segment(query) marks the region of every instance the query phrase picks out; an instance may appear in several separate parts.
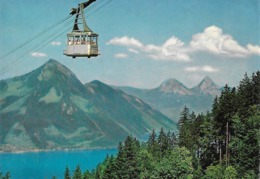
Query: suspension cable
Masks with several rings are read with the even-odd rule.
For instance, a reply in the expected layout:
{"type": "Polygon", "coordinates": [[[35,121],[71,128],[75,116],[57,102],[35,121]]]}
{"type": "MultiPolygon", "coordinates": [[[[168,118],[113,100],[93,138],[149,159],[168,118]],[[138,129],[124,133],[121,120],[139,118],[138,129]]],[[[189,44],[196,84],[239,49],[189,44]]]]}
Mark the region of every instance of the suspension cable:
{"type": "MultiPolygon", "coordinates": [[[[0,74],[1,75],[5,73],[16,66],[17,65],[22,62],[24,57],[33,51],[37,51],[41,49],[60,36],[69,30],[72,27],[67,28],[63,31],[57,35],[56,35],[57,31],[59,31],[67,26],[67,25],[72,22],[69,21],[64,25],[53,33],[47,37],[45,38],[43,43],[41,42],[35,45],[20,56],[18,61],[17,61],[12,65],[8,67],[4,67],[4,69],[0,74]],[[51,37],[55,36],[54,38],[51,37]],[[47,40],[50,39],[51,38],[51,40],[47,40]]],[[[47,32],[55,27],[56,27],[73,16],[71,15],[68,16],[62,19],[56,23],[43,30],[39,33],[34,36],[28,40],[19,45],[15,48],[4,54],[0,56],[0,60],[1,60],[9,55],[13,53],[24,46],[28,44],[37,38],[38,38],[47,32]]],[[[103,5],[96,9],[91,13],[86,16],[88,17],[92,15],[108,4],[114,0],[110,0],[104,4],[103,5]]],[[[100,0],[100,1],[90,8],[91,9],[93,9],[104,0],[100,0]]]]}
{"type": "MultiPolygon", "coordinates": [[[[19,60],[15,62],[12,66],[10,66],[5,69],[0,74],[0,76],[4,74],[8,71],[12,69],[16,66],[22,62],[24,57],[32,51],[28,51],[22,55],[19,59],[19,60]]],[[[70,28],[67,28],[59,34],[57,35],[53,38],[45,43],[41,46],[36,49],[36,51],[37,51],[44,47],[57,38],[62,35],[70,29],[72,27],[68,27],[70,28]]]]}
{"type": "Polygon", "coordinates": [[[47,28],[43,30],[29,39],[19,45],[13,49],[6,53],[1,55],[0,57],[0,61],[1,60],[8,56],[19,49],[26,45],[34,40],[38,38],[47,32],[51,29],[57,26],[71,17],[73,16],[70,15],[62,19],[56,23],[55,23],[47,28]]]}

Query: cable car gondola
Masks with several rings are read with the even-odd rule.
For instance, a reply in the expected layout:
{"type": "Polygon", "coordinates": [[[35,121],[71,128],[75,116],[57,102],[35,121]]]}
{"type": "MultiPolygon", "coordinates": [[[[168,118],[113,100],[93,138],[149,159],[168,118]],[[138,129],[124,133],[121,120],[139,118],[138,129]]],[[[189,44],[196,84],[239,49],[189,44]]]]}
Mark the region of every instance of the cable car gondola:
{"type": "Polygon", "coordinates": [[[84,9],[96,0],[90,0],[87,2],[79,4],[77,9],[73,8],[70,14],[72,15],[76,14],[76,15],[72,32],[67,34],[67,46],[65,51],[64,49],[64,55],[69,56],[74,58],[79,57],[86,57],[90,58],[91,57],[95,57],[99,55],[98,44],[98,34],[95,33],[87,26],[86,21],[84,14],[84,9]],[[83,29],[81,30],[80,31],[79,25],[81,24],[83,29]]]}

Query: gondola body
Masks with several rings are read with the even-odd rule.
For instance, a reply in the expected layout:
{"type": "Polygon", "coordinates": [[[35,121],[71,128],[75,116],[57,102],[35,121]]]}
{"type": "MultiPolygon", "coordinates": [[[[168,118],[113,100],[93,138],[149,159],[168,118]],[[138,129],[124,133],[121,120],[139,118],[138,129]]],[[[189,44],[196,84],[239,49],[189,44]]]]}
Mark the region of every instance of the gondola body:
{"type": "Polygon", "coordinates": [[[67,46],[65,51],[64,49],[64,55],[69,56],[74,58],[79,57],[86,57],[90,58],[91,57],[95,57],[99,55],[98,44],[98,34],[97,34],[90,32],[72,32],[67,35],[67,46]]]}

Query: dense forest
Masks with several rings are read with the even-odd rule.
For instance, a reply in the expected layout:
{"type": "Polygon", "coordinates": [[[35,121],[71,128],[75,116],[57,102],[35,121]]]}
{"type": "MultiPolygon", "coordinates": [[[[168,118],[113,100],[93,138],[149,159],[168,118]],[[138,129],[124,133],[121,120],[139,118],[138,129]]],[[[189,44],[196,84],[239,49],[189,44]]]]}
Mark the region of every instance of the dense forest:
{"type": "Polygon", "coordinates": [[[232,88],[227,85],[224,87],[220,96],[216,97],[212,105],[212,111],[205,114],[196,114],[185,107],[181,113],[178,125],[179,129],[177,133],[165,132],[163,127],[159,133],[152,131],[147,142],[141,142],[129,135],[124,142],[120,142],[118,146],[118,154],[115,156],[109,156],[92,171],[81,172],[80,165],[76,169],[72,174],[67,166],[64,176],[65,179],[79,179],[83,178],[90,179],[94,178],[98,179],[125,178],[198,178],[211,179],[254,178],[258,178],[259,172],[260,130],[260,72],[253,73],[250,77],[246,74],[237,88],[232,88]]]}

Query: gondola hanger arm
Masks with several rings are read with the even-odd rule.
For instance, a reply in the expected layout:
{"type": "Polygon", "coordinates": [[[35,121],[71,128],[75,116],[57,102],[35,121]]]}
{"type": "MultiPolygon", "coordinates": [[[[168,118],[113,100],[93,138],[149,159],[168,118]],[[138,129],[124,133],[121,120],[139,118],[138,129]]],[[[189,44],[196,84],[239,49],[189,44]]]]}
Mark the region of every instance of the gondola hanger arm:
{"type": "MultiPolygon", "coordinates": [[[[80,4],[83,4],[83,9],[84,9],[90,5],[92,3],[96,1],[97,0],[90,0],[88,1],[80,4]]],[[[80,7],[76,8],[72,8],[70,14],[71,15],[72,15],[76,14],[79,10],[80,7]]]]}

